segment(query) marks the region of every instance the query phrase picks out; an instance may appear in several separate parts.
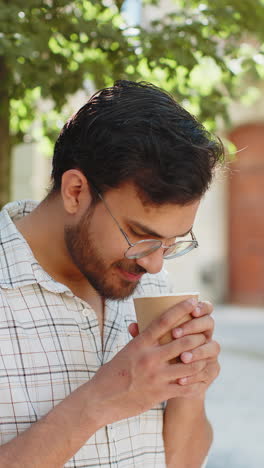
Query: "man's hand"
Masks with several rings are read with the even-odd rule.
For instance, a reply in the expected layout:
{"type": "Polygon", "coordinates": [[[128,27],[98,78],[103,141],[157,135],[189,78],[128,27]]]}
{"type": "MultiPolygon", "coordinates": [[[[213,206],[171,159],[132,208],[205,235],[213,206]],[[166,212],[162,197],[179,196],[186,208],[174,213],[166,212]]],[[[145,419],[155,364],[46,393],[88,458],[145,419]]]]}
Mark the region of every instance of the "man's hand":
{"type": "MultiPolygon", "coordinates": [[[[194,367],[192,373],[188,376],[177,379],[177,383],[184,386],[188,384],[189,388],[186,392],[186,397],[191,397],[196,395],[203,398],[205,393],[210,384],[216,379],[220,371],[220,366],[218,360],[218,356],[220,352],[220,344],[212,339],[214,330],[214,320],[211,316],[214,308],[210,302],[204,301],[197,304],[191,313],[194,318],[177,327],[172,330],[172,338],[177,339],[190,335],[203,333],[205,337],[205,343],[197,348],[195,349],[190,349],[179,356],[179,360],[187,364],[194,363],[200,361],[205,362],[205,366],[200,372],[196,373],[194,367]]],[[[129,328],[130,333],[135,338],[138,334],[138,327],[136,323],[132,323],[129,328]]]]}
{"type": "Polygon", "coordinates": [[[182,386],[186,391],[185,395],[181,398],[173,398],[168,400],[164,415],[164,422],[163,433],[166,456],[166,463],[169,468],[175,467],[179,464],[183,467],[200,467],[203,463],[212,442],[212,429],[210,424],[206,417],[204,402],[206,390],[219,373],[219,365],[217,360],[220,349],[219,344],[212,339],[214,327],[214,321],[211,315],[213,309],[211,304],[206,302],[200,302],[192,313],[193,319],[189,320],[172,330],[172,336],[176,341],[186,336],[190,337],[202,333],[205,339],[203,344],[195,348],[183,352],[180,356],[180,361],[186,365],[192,364],[194,365],[198,362],[202,362],[206,364],[201,371],[191,373],[190,375],[177,380],[178,385],[182,386]],[[193,448],[190,452],[190,446],[193,448]]]}
{"type": "MultiPolygon", "coordinates": [[[[176,339],[182,338],[183,336],[203,333],[206,339],[205,343],[197,348],[186,352],[183,352],[180,357],[181,361],[185,363],[193,363],[201,361],[206,361],[206,365],[203,370],[195,374],[178,379],[178,384],[183,385],[200,384],[201,395],[204,395],[205,392],[218,375],[220,370],[220,366],[218,362],[218,357],[220,350],[220,345],[212,339],[214,328],[214,321],[211,315],[213,308],[209,302],[200,302],[192,313],[193,319],[172,330],[172,337],[176,339]]],[[[197,392],[197,387],[194,388],[197,392]]]]}
{"type": "MultiPolygon", "coordinates": [[[[139,334],[120,351],[111,361],[100,368],[90,383],[94,386],[99,399],[103,403],[102,408],[107,423],[130,417],[148,410],[163,401],[177,397],[198,397],[200,393],[200,380],[204,380],[203,370],[208,366],[208,357],[198,359],[194,362],[187,363],[183,362],[169,363],[173,359],[178,358],[191,350],[203,349],[211,333],[204,334],[204,326],[200,325],[201,333],[193,329],[187,334],[183,331],[182,336],[164,345],[159,345],[159,340],[188,314],[194,313],[194,309],[198,305],[189,300],[176,305],[168,310],[160,317],[152,322],[143,332],[139,334]],[[197,376],[199,384],[182,385],[179,380],[191,376],[197,376]]],[[[209,351],[210,357],[213,352],[209,351]]]]}

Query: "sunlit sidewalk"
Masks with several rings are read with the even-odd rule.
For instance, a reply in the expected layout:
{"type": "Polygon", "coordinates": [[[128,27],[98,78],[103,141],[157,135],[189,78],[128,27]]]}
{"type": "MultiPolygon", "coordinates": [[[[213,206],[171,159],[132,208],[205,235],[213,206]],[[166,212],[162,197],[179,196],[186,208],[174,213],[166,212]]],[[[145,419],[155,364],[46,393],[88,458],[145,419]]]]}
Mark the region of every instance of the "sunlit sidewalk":
{"type": "Polygon", "coordinates": [[[243,307],[225,306],[217,306],[215,313],[216,329],[215,336],[222,346],[221,359],[221,374],[208,392],[207,411],[210,420],[214,427],[214,443],[210,453],[207,468],[264,468],[264,344],[264,310],[243,307]]]}

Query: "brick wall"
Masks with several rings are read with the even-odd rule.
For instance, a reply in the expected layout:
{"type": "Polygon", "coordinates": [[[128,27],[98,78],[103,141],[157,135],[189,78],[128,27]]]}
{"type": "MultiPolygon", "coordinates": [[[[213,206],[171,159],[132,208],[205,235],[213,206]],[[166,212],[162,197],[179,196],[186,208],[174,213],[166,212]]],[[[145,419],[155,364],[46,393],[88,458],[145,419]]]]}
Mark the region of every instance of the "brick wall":
{"type": "Polygon", "coordinates": [[[264,124],[251,124],[242,126],[232,131],[229,137],[237,145],[238,152],[235,162],[231,164],[231,172],[229,178],[229,201],[228,205],[229,211],[229,300],[235,303],[257,305],[264,305],[264,124]]]}

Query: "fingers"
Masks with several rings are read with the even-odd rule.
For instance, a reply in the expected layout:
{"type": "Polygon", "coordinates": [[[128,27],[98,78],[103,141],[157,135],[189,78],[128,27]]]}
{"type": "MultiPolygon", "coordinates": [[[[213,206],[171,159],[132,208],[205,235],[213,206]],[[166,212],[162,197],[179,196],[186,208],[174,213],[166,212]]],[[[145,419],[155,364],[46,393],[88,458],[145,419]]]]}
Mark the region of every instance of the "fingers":
{"type": "Polygon", "coordinates": [[[136,323],[132,323],[128,326],[128,330],[131,336],[134,338],[139,334],[138,324],[136,323]]]}
{"type": "MultiPolygon", "coordinates": [[[[219,374],[220,370],[220,366],[218,362],[216,361],[212,361],[214,362],[207,362],[207,365],[202,368],[201,370],[196,373],[192,375],[187,375],[178,379],[177,383],[181,385],[188,385],[200,382],[204,382],[207,386],[215,379],[216,379],[219,374]]],[[[203,363],[206,361],[202,361],[203,363]]]]}
{"type": "Polygon", "coordinates": [[[164,361],[168,361],[179,356],[183,354],[187,351],[193,350],[200,347],[205,344],[206,340],[204,334],[197,334],[193,335],[189,335],[176,340],[172,340],[170,343],[163,345],[159,348],[159,358],[164,361]]]}
{"type": "Polygon", "coordinates": [[[170,364],[165,374],[165,378],[170,382],[179,382],[179,380],[188,377],[188,378],[191,376],[198,375],[203,372],[207,365],[207,363],[204,359],[204,361],[199,361],[188,364],[179,363],[175,364],[170,364]]]}
{"type": "Polygon", "coordinates": [[[172,307],[165,312],[158,318],[152,321],[150,325],[141,333],[141,339],[146,341],[150,344],[152,344],[159,341],[159,339],[179,323],[187,314],[191,314],[194,310],[197,304],[197,299],[191,298],[176,305],[172,307]]]}
{"type": "Polygon", "coordinates": [[[199,317],[205,315],[210,315],[213,311],[213,305],[208,301],[200,301],[197,305],[195,309],[193,310],[192,315],[195,317],[199,317]]]}
{"type": "Polygon", "coordinates": [[[185,335],[200,333],[204,333],[208,341],[212,337],[214,329],[214,319],[210,316],[212,315],[205,315],[198,318],[193,318],[193,319],[186,322],[179,327],[173,329],[172,332],[172,337],[174,338],[178,338],[185,335]]]}
{"type": "Polygon", "coordinates": [[[194,362],[200,360],[205,360],[203,359],[211,360],[216,358],[220,352],[220,347],[219,343],[215,341],[211,341],[211,342],[205,344],[190,351],[184,352],[180,355],[181,360],[185,363],[194,362]]]}

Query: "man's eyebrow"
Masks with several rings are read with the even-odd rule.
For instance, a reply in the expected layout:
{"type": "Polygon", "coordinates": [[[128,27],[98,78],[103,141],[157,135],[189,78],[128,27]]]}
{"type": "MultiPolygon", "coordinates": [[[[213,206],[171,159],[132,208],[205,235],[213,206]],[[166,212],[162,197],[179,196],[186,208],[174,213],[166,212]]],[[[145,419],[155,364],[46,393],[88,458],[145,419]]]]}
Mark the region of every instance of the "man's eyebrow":
{"type": "MultiPolygon", "coordinates": [[[[126,222],[131,225],[137,228],[147,234],[151,236],[157,237],[161,239],[164,239],[164,235],[163,237],[160,233],[158,233],[147,226],[136,221],[130,219],[126,219],[126,222]]],[[[170,239],[178,237],[184,237],[192,231],[192,226],[188,231],[182,234],[179,234],[168,237],[165,239],[170,239]]]]}

